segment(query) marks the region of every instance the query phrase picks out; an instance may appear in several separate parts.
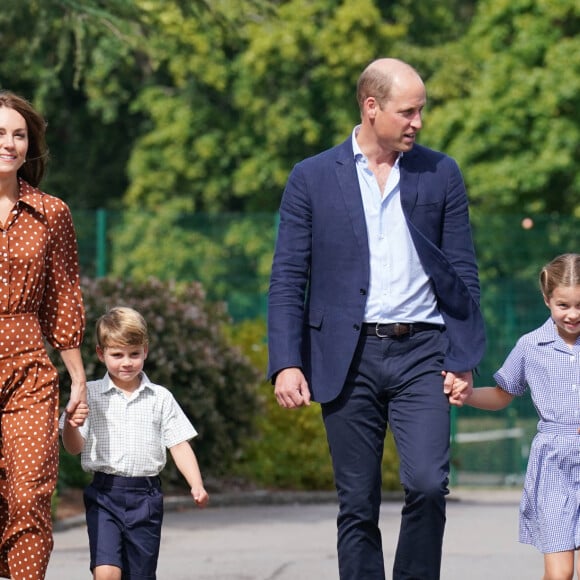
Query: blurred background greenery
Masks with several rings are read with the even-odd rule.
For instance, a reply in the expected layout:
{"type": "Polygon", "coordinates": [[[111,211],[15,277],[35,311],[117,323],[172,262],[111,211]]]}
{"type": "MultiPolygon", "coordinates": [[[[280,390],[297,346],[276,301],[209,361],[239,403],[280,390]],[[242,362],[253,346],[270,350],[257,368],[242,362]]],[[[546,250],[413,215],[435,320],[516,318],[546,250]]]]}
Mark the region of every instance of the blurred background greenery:
{"type": "MultiPolygon", "coordinates": [[[[289,171],[297,161],[345,139],[359,119],[354,87],[361,69],[378,56],[399,57],[413,64],[425,79],[429,97],[420,142],[454,156],[463,171],[469,195],[482,281],[482,301],[488,326],[489,348],[477,381],[486,385],[518,336],[540,324],[547,314],[535,283],[539,268],[560,252],[577,251],[580,205],[580,6],[576,0],[278,0],[4,0],[0,14],[0,86],[28,97],[46,115],[52,162],[42,188],[63,198],[71,207],[79,235],[90,335],[94,316],[114,300],[140,307],[150,319],[167,321],[159,335],[160,363],[150,357],[152,379],[172,382],[201,435],[197,444],[206,471],[218,486],[228,477],[260,486],[324,489],[333,485],[317,405],[298,413],[284,413],[275,406],[269,385],[262,380],[266,362],[264,311],[279,200],[289,171]],[[190,391],[179,375],[204,346],[237,363],[241,374],[204,354],[196,371],[206,384],[200,388],[191,374],[190,391]],[[238,408],[232,414],[227,396],[216,395],[226,384],[238,408]],[[174,374],[156,374],[172,357],[175,352],[174,374]],[[164,297],[172,306],[146,300],[148,292],[164,297]]],[[[464,409],[454,414],[454,434],[510,432],[498,440],[454,438],[454,474],[456,481],[514,481],[522,474],[535,414],[526,397],[505,412],[493,414],[464,409]]],[[[385,461],[385,488],[397,488],[396,457],[389,438],[385,461]]],[[[61,474],[69,482],[83,479],[74,460],[63,453],[61,474]]],[[[91,373],[100,374],[88,337],[84,353],[91,373]]]]}

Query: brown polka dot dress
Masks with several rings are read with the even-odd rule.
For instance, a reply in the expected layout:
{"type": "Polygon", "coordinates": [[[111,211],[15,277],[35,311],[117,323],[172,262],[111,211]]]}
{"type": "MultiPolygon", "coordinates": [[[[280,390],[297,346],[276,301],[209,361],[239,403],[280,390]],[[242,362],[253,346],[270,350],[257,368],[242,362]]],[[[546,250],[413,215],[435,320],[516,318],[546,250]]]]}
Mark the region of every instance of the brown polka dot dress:
{"type": "Polygon", "coordinates": [[[50,503],[57,479],[58,459],[58,375],[46,352],[43,337],[57,350],[80,347],[84,328],[84,311],[80,288],[76,237],[69,208],[61,199],[45,194],[19,179],[20,196],[6,223],[0,225],[0,531],[0,576],[20,580],[44,580],[53,543],[50,503]]]}

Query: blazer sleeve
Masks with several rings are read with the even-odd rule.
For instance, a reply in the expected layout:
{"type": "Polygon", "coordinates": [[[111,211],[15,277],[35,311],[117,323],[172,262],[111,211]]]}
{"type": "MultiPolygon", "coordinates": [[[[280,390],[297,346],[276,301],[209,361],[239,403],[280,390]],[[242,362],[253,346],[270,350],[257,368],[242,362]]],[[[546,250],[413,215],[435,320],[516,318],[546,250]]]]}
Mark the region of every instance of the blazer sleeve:
{"type": "Polygon", "coordinates": [[[417,194],[414,203],[407,202],[406,211],[411,234],[425,270],[432,280],[440,311],[445,321],[449,342],[444,369],[451,371],[465,371],[476,368],[485,352],[485,328],[479,305],[480,291],[478,271],[470,224],[468,202],[464,182],[459,168],[453,159],[441,153],[416,146],[417,151],[408,169],[409,183],[417,182],[417,194]]]}
{"type": "Polygon", "coordinates": [[[268,299],[268,348],[269,352],[268,377],[272,378],[278,371],[290,367],[303,367],[301,352],[302,336],[305,312],[305,301],[311,261],[312,221],[311,205],[308,194],[306,181],[301,163],[292,170],[282,197],[279,213],[280,218],[277,238],[273,260],[268,299]]]}

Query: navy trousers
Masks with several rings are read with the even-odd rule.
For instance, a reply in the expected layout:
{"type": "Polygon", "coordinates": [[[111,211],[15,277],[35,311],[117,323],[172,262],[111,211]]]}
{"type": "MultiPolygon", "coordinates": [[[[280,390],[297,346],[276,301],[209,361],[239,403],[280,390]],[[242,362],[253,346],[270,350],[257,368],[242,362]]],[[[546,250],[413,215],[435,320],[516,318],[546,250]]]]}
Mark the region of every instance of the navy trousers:
{"type": "Polygon", "coordinates": [[[443,391],[443,359],[446,348],[445,333],[436,329],[396,338],[381,338],[374,336],[361,336],[345,386],[339,398],[321,406],[333,465],[339,502],[338,527],[338,559],[341,580],[385,580],[385,574],[379,520],[381,497],[381,466],[387,425],[392,431],[400,460],[400,476],[405,498],[392,578],[396,580],[439,580],[440,574],[442,545],[445,523],[445,496],[448,492],[450,424],[450,409],[448,400],[443,391]]]}

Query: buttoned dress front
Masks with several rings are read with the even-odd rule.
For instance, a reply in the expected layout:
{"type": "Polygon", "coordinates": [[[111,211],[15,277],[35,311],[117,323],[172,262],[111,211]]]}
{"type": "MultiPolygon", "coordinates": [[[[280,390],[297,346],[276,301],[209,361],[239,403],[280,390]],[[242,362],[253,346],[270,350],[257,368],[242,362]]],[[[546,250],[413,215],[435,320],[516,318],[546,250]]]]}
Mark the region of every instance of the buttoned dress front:
{"type": "Polygon", "coordinates": [[[548,319],[541,327],[521,337],[501,368],[494,376],[499,386],[512,395],[522,395],[529,386],[533,402],[539,416],[538,429],[531,446],[522,498],[520,503],[519,542],[533,544],[542,554],[578,549],[580,543],[580,337],[573,347],[568,346],[559,335],[552,319],[548,319]]]}
{"type": "Polygon", "coordinates": [[[56,485],[58,464],[58,374],[46,351],[44,338],[57,350],[78,348],[82,341],[85,319],[79,279],[77,243],[70,210],[62,200],[44,193],[19,178],[20,196],[6,223],[0,225],[0,372],[1,380],[0,403],[0,576],[21,580],[43,580],[52,548],[51,498],[56,485]]]}

